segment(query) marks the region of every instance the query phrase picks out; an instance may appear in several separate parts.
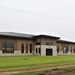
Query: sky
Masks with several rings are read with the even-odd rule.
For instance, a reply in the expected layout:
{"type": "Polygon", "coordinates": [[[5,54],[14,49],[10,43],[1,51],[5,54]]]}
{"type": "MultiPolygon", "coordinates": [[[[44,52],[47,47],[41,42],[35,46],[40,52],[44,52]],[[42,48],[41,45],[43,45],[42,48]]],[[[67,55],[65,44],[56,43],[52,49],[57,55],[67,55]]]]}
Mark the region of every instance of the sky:
{"type": "Polygon", "coordinates": [[[39,34],[43,34],[55,36],[61,37],[61,39],[73,41],[75,41],[75,0],[0,0],[0,32],[16,32],[20,33],[33,34],[37,35],[39,34]]]}

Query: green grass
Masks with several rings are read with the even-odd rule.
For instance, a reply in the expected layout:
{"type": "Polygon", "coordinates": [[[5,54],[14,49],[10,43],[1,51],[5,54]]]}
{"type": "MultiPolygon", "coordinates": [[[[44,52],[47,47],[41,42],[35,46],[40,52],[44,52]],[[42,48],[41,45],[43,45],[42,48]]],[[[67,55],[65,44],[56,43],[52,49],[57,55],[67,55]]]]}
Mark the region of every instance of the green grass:
{"type": "Polygon", "coordinates": [[[74,64],[75,62],[75,56],[18,56],[4,57],[6,56],[2,57],[4,56],[0,57],[0,71],[8,71],[19,70],[32,69],[42,68],[49,67],[58,66],[70,64],[74,64]]]}

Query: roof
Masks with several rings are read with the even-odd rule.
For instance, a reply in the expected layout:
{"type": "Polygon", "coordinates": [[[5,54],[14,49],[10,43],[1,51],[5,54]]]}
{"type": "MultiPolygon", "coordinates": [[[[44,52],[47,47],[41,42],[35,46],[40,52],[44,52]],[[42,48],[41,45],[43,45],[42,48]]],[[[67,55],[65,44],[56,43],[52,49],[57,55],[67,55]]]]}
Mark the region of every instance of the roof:
{"type": "Polygon", "coordinates": [[[0,32],[0,36],[7,36],[12,37],[23,38],[27,38],[32,39],[30,38],[34,37],[34,35],[28,34],[19,33],[11,32],[0,32]]]}
{"type": "Polygon", "coordinates": [[[75,42],[64,40],[57,40],[57,43],[62,43],[71,44],[75,44],[75,42]]]}
{"type": "Polygon", "coordinates": [[[61,38],[59,37],[54,36],[44,35],[37,35],[39,36],[35,36],[38,37],[48,38],[59,39],[61,38]]]}
{"type": "Polygon", "coordinates": [[[21,33],[9,32],[0,32],[0,36],[13,37],[22,38],[33,39],[38,37],[51,38],[56,39],[60,39],[60,37],[51,36],[47,35],[39,35],[35,36],[37,35],[25,34],[21,33]]]}

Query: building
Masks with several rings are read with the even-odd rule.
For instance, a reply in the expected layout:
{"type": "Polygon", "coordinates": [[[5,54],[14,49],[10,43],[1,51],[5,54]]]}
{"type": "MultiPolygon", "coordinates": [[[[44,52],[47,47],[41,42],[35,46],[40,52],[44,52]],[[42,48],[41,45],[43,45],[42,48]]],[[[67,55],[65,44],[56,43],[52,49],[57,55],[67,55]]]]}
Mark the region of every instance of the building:
{"type": "Polygon", "coordinates": [[[75,42],[66,41],[62,40],[60,40],[60,37],[51,36],[47,35],[36,35],[24,34],[20,33],[8,32],[0,32],[0,54],[1,56],[4,55],[2,56],[7,55],[42,55],[40,56],[53,55],[54,56],[66,54],[75,54],[75,42]]]}
{"type": "Polygon", "coordinates": [[[57,40],[57,51],[58,55],[65,55],[68,54],[66,55],[71,54],[75,54],[75,42],[68,41],[62,40],[57,40]]]}

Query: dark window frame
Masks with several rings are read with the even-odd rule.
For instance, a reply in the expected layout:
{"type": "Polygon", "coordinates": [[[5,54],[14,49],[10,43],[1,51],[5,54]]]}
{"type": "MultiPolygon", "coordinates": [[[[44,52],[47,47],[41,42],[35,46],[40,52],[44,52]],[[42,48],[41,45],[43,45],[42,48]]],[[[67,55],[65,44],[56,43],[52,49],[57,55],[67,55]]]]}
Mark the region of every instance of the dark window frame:
{"type": "Polygon", "coordinates": [[[2,53],[14,53],[14,42],[2,42],[2,53]]]}
{"type": "Polygon", "coordinates": [[[59,53],[59,46],[57,46],[57,53],[59,53]]]}
{"type": "Polygon", "coordinates": [[[30,53],[32,53],[32,44],[30,44],[30,53]]]}
{"type": "Polygon", "coordinates": [[[27,54],[28,52],[28,43],[26,43],[26,50],[25,50],[27,54]]]}
{"type": "Polygon", "coordinates": [[[38,48],[36,48],[36,53],[38,53],[38,48]]]}
{"type": "Polygon", "coordinates": [[[73,52],[74,54],[75,52],[75,46],[73,52]]]}
{"type": "Polygon", "coordinates": [[[21,53],[24,53],[24,43],[21,43],[21,53]]]}
{"type": "Polygon", "coordinates": [[[63,53],[68,53],[68,46],[63,46],[63,53]]]}
{"type": "Polygon", "coordinates": [[[41,55],[41,48],[39,48],[39,52],[41,55]]]}

